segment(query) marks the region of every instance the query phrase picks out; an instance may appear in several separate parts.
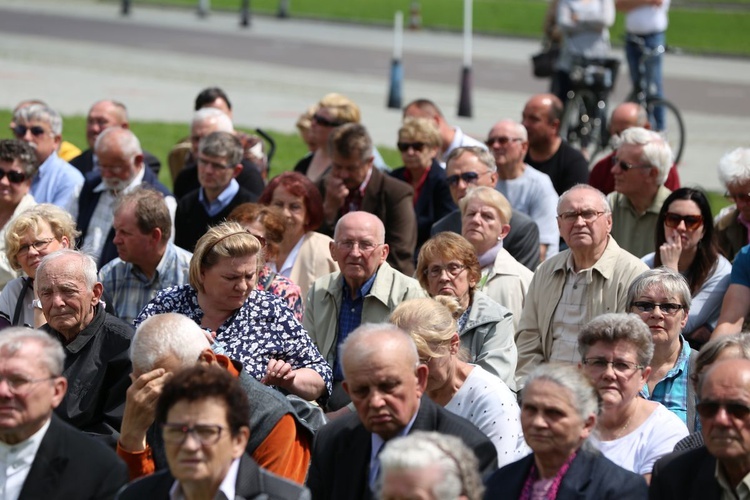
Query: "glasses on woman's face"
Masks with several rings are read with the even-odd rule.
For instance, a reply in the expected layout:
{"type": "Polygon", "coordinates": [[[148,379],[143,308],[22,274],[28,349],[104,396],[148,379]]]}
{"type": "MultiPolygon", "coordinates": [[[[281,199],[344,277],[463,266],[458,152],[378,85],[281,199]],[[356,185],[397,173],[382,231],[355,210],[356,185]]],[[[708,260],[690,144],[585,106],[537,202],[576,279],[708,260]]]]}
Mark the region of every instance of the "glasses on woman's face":
{"type": "Polygon", "coordinates": [[[27,177],[25,173],[12,170],[7,172],[0,169],[0,180],[7,176],[9,182],[13,184],[19,184],[25,181],[27,177]]]}
{"type": "Polygon", "coordinates": [[[400,152],[407,152],[411,148],[416,152],[420,152],[425,148],[426,144],[422,142],[397,142],[397,146],[400,152]]]}
{"type": "Polygon", "coordinates": [[[325,127],[337,127],[343,124],[337,121],[330,120],[318,114],[313,115],[313,120],[317,125],[325,127]]]}
{"type": "Polygon", "coordinates": [[[442,275],[445,271],[450,278],[454,278],[458,276],[467,266],[459,263],[450,263],[443,266],[437,265],[430,266],[425,269],[424,273],[431,278],[438,278],[442,275]]]}
{"type": "Polygon", "coordinates": [[[683,305],[675,303],[658,303],[647,301],[634,301],[631,306],[644,313],[650,313],[654,311],[657,306],[664,315],[675,315],[680,310],[684,308],[683,305]]]}
{"type": "Polygon", "coordinates": [[[639,369],[645,368],[643,366],[633,362],[622,360],[618,360],[610,361],[602,357],[593,357],[583,359],[583,364],[591,373],[596,375],[605,372],[611,364],[614,374],[628,378],[634,374],[639,369]]]}
{"type": "Polygon", "coordinates": [[[703,217],[700,215],[683,215],[667,212],[665,216],[664,222],[666,226],[673,229],[677,229],[682,221],[684,223],[686,230],[692,231],[700,228],[703,223],[703,217]]]}
{"type": "Polygon", "coordinates": [[[188,435],[192,435],[196,439],[203,445],[211,445],[218,442],[224,428],[219,425],[202,425],[188,426],[184,424],[168,424],[166,423],[162,425],[162,435],[165,442],[172,444],[183,444],[187,438],[188,435]]]}
{"type": "Polygon", "coordinates": [[[55,238],[46,238],[38,240],[31,243],[20,246],[17,252],[16,256],[26,256],[32,247],[35,251],[40,252],[44,251],[55,238]]]}

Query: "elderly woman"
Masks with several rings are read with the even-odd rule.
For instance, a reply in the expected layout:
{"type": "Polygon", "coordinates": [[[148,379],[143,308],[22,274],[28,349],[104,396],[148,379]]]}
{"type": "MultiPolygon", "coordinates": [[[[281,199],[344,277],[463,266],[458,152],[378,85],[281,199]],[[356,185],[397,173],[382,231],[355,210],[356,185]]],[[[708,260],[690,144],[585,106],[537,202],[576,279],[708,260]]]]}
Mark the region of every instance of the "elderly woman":
{"type": "Polygon", "coordinates": [[[750,148],[745,147],[736,149],[726,154],[720,159],[718,168],[720,179],[727,191],[727,195],[735,204],[721,211],[716,217],[715,224],[719,249],[728,260],[733,262],[736,255],[742,247],[750,243],[750,235],[746,224],[750,223],[750,148]]]}
{"type": "Polygon", "coordinates": [[[664,203],[659,213],[656,228],[656,252],[644,256],[642,260],[651,268],[664,266],[682,274],[687,280],[692,301],[691,313],[683,329],[683,334],[690,344],[697,349],[708,340],[717,323],[724,295],[729,285],[732,266],[727,259],[720,255],[714,236],[713,219],[709,202],[703,192],[692,188],[680,188],[671,193],[664,203]]]}
{"type": "Polygon", "coordinates": [[[578,345],[583,373],[592,381],[602,401],[601,411],[591,440],[604,456],[627,470],[640,474],[649,482],[654,464],[658,459],[671,451],[676,443],[689,433],[682,420],[660,403],[639,397],[639,392],[647,382],[651,371],[650,364],[654,350],[652,335],[645,323],[637,315],[608,313],[597,317],[584,326],[578,336],[578,345]]]}
{"type": "Polygon", "coordinates": [[[5,254],[13,269],[22,270],[25,276],[10,281],[0,294],[0,327],[15,326],[39,327],[46,322],[40,308],[35,308],[32,303],[35,298],[33,282],[37,268],[43,257],[58,250],[72,247],[80,233],[76,230],[76,224],[68,212],[54,205],[48,204],[40,204],[32,207],[11,220],[5,229],[5,254]]]}
{"type": "Polygon", "coordinates": [[[423,243],[429,238],[433,223],[456,210],[450,192],[445,173],[438,160],[441,153],[442,140],[438,129],[433,121],[423,118],[406,118],[398,134],[398,146],[404,165],[392,171],[390,175],[411,185],[414,190],[414,208],[417,220],[417,243],[415,253],[416,257],[423,243]]]}
{"type": "Polygon", "coordinates": [[[630,312],[637,314],[650,329],[654,347],[648,380],[640,392],[641,397],[661,403],[681,419],[692,431],[695,427],[695,395],[690,389],[690,360],[695,353],[680,333],[688,320],[691,302],[690,291],[684,278],[675,271],[664,267],[644,272],[633,281],[629,287],[627,300],[630,312]]]}
{"type": "Polygon", "coordinates": [[[16,267],[11,266],[10,259],[6,259],[5,238],[7,226],[11,219],[36,203],[30,192],[31,183],[37,171],[36,156],[33,148],[21,140],[0,140],[0,290],[10,281],[17,277],[16,267]]]}
{"type": "Polygon", "coordinates": [[[409,300],[401,303],[390,316],[390,322],[409,333],[415,342],[421,362],[429,367],[426,394],[436,403],[472,422],[492,441],[497,450],[499,466],[515,461],[528,453],[522,434],[519,418],[519,411],[515,395],[502,380],[478,366],[462,361],[459,336],[453,314],[459,308],[455,298],[439,296],[434,299],[426,298],[409,300]]]}
{"type": "Polygon", "coordinates": [[[475,289],[481,278],[481,271],[474,249],[469,242],[460,235],[450,232],[442,232],[427,241],[420,251],[416,272],[419,282],[431,297],[442,295],[456,297],[459,307],[456,313],[460,343],[468,352],[468,361],[475,363],[503,380],[514,392],[516,387],[514,376],[517,360],[517,351],[514,339],[513,314],[485,294],[475,289]]]}
{"type": "Polygon", "coordinates": [[[190,266],[189,278],[190,284],[165,289],[149,302],[135,321],[136,328],[147,317],[166,312],[175,312],[187,316],[213,335],[216,349],[241,362],[250,375],[269,385],[273,385],[310,401],[329,394],[331,389],[331,369],[302,327],[282,300],[270,293],[255,290],[257,275],[263,265],[262,248],[258,240],[239,224],[227,222],[209,229],[197,243],[190,266]]]}
{"type": "Polygon", "coordinates": [[[489,187],[478,187],[468,191],[466,195],[459,203],[462,215],[462,234],[473,246],[477,254],[482,276],[476,288],[513,312],[514,327],[518,326],[529,285],[534,273],[515,259],[503,246],[503,240],[510,230],[509,222],[512,215],[510,203],[499,191],[489,187]]]}
{"type": "Polygon", "coordinates": [[[617,466],[592,448],[587,441],[596,426],[598,410],[597,394],[587,378],[571,365],[545,364],[537,367],[528,377],[522,395],[521,422],[526,441],[533,451],[530,456],[502,468],[491,476],[486,483],[486,499],[500,498],[526,500],[531,499],[643,499],[647,497],[647,487],[642,478],[617,466]]]}
{"type": "MultiPolygon", "coordinates": [[[[264,252],[264,259],[273,260],[278,253],[278,249],[283,239],[286,228],[285,219],[278,209],[253,203],[245,203],[235,208],[226,219],[239,223],[263,244],[265,241],[264,252]]],[[[264,264],[257,278],[256,289],[260,291],[267,291],[282,298],[293,312],[298,321],[302,322],[304,309],[299,287],[288,278],[277,273],[264,264]]]]}

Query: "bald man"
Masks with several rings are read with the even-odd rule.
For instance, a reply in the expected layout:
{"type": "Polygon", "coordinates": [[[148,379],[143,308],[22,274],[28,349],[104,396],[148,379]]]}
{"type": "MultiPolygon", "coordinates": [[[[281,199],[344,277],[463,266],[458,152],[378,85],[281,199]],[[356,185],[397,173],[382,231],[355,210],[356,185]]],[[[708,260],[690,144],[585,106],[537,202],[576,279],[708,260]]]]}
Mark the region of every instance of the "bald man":
{"type": "Polygon", "coordinates": [[[320,429],[314,443],[311,466],[307,484],[315,498],[333,498],[362,499],[372,498],[380,470],[378,452],[389,440],[418,430],[439,432],[459,437],[477,455],[480,473],[487,474],[497,468],[497,453],[488,438],[471,423],[435,404],[428,397],[422,398],[427,384],[428,368],[419,362],[416,346],[409,335],[391,324],[367,324],[352,332],[341,348],[345,379],[344,386],[356,409],[356,414],[350,414],[337,419],[320,429]]]}
{"type": "MultiPolygon", "coordinates": [[[[637,103],[625,102],[616,107],[612,113],[608,127],[611,135],[610,143],[613,148],[613,152],[598,161],[589,174],[589,184],[606,194],[614,192],[614,177],[612,169],[620,136],[624,130],[633,127],[642,127],[649,130],[650,126],[646,110],[637,103]]],[[[680,181],[676,165],[672,165],[664,186],[672,191],[680,187],[680,181]]]]}
{"type": "Polygon", "coordinates": [[[393,269],[386,261],[390,247],[385,241],[385,229],[381,220],[372,214],[360,211],[349,213],[341,217],[336,225],[333,240],[330,244],[331,257],[338,263],[340,270],[316,280],[308,293],[303,325],[316,345],[333,369],[334,377],[334,391],[328,403],[328,410],[337,410],[349,403],[349,398],[342,389],[343,372],[337,358],[338,349],[349,333],[363,323],[385,321],[399,303],[412,298],[424,297],[425,293],[417,281],[393,269]]]}

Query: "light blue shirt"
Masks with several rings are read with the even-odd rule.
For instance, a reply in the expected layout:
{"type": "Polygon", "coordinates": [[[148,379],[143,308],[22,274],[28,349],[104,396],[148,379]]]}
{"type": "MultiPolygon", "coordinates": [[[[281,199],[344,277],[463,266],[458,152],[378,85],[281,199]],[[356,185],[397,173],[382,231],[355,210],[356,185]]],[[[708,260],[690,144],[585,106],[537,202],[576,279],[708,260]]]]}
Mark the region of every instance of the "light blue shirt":
{"type": "Polygon", "coordinates": [[[42,164],[32,182],[30,191],[37,203],[50,203],[67,210],[73,199],[76,199],[84,182],[84,178],[80,171],[58,156],[54,151],[42,164]]]}
{"type": "Polygon", "coordinates": [[[213,202],[208,202],[205,196],[202,186],[199,191],[199,201],[205,209],[207,214],[212,217],[218,214],[228,206],[238,192],[240,187],[238,182],[233,178],[228,185],[213,202]]]}

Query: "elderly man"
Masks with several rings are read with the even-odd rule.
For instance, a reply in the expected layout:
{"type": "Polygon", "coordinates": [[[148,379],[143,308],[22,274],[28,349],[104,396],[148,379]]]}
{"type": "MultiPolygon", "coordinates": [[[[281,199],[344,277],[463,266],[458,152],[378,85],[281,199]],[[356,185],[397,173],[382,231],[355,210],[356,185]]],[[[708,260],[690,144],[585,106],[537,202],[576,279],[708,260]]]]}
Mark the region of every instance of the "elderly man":
{"type": "Polygon", "coordinates": [[[61,116],[54,110],[42,104],[32,104],[18,108],[14,113],[13,118],[14,125],[13,132],[16,138],[25,141],[35,149],[38,171],[32,182],[31,193],[37,203],[51,203],[67,210],[84,183],[84,177],[78,170],[58,156],[57,150],[60,145],[63,125],[61,116]]]}
{"type": "Polygon", "coordinates": [[[205,333],[195,322],[180,314],[170,313],[150,317],[140,325],[133,340],[130,354],[134,369],[133,383],[128,393],[117,452],[129,466],[131,479],[166,468],[163,440],[154,421],[156,402],[165,382],[177,371],[191,367],[198,363],[219,366],[238,378],[252,405],[247,422],[251,431],[246,450],[261,467],[297,483],[303,483],[308,469],[313,433],[307,423],[300,418],[288,400],[279,392],[259,382],[242,370],[241,364],[212,351],[205,333]]]}
{"type": "Polygon", "coordinates": [[[748,228],[750,224],[750,148],[737,148],[721,157],[718,167],[719,178],[726,189],[728,197],[735,201],[733,205],[722,210],[715,218],[715,228],[720,249],[727,259],[733,261],[742,247],[748,244],[750,240],[748,228]]]}
{"type": "Polygon", "coordinates": [[[615,181],[615,192],[609,194],[607,198],[612,210],[612,235],[622,248],[640,258],[655,250],[655,232],[658,215],[666,198],[672,193],[663,185],[672,164],[672,153],[669,145],[660,134],[638,127],[632,127],[622,132],[620,143],[612,169],[615,181]]]}
{"type": "Polygon", "coordinates": [[[449,156],[454,149],[461,147],[475,147],[486,149],[486,146],[478,140],[467,135],[458,127],[450,126],[441,111],[435,103],[427,99],[417,99],[408,104],[404,109],[403,116],[405,117],[425,118],[434,121],[437,126],[440,133],[442,143],[441,152],[441,161],[445,168],[449,156]]]}
{"type": "MultiPolygon", "coordinates": [[[[69,162],[85,175],[90,171],[99,172],[98,158],[94,151],[96,140],[101,132],[110,127],[117,127],[129,129],[129,121],[126,106],[120,102],[113,100],[99,100],[88,111],[86,126],[86,137],[89,148],[69,162]]],[[[157,176],[161,166],[160,160],[145,150],[142,153],[144,162],[152,171],[157,176]]]]}
{"type": "Polygon", "coordinates": [[[497,468],[497,454],[489,439],[471,423],[435,404],[428,397],[422,398],[427,384],[428,368],[419,362],[416,346],[409,335],[389,323],[364,325],[352,333],[342,345],[341,353],[345,377],[344,388],[351,397],[357,413],[340,417],[319,430],[314,445],[308,484],[315,498],[367,499],[372,497],[380,471],[379,452],[388,440],[420,430],[441,432],[459,437],[475,454],[479,462],[479,470],[486,475],[497,468]]]}
{"type": "Polygon", "coordinates": [[[0,335],[0,379],[4,381],[0,388],[0,447],[4,451],[0,457],[2,498],[25,500],[111,499],[127,481],[126,467],[111,450],[60,420],[52,411],[63,401],[69,383],[62,374],[65,354],[59,342],[43,332],[24,328],[9,328],[0,335]]]}
{"type": "Polygon", "coordinates": [[[385,226],[385,242],[390,249],[386,254],[390,265],[407,275],[412,275],[414,271],[414,253],[417,236],[417,224],[413,206],[413,189],[406,183],[384,174],[373,166],[372,141],[366,129],[361,124],[351,123],[335,128],[330,134],[328,147],[331,159],[331,170],[320,180],[318,186],[324,198],[324,223],[320,231],[331,235],[338,220],[345,214],[356,211],[365,211],[376,215],[385,226]]]}
{"type": "MultiPolygon", "coordinates": [[[[608,126],[611,136],[610,143],[615,150],[597,162],[589,174],[589,184],[606,194],[610,193],[615,190],[615,182],[612,169],[616,156],[616,149],[619,144],[620,136],[624,130],[633,127],[641,127],[649,129],[648,115],[644,107],[637,103],[625,102],[617,106],[612,113],[608,126]]],[[[676,165],[672,165],[664,185],[671,190],[680,188],[680,181],[676,165]]]]}
{"type": "Polygon", "coordinates": [[[712,500],[746,498],[750,493],[750,407],[750,361],[743,359],[730,359],[717,362],[701,377],[698,388],[700,401],[695,407],[701,419],[701,432],[705,445],[699,448],[671,454],[658,461],[653,470],[649,497],[654,500],[671,499],[679,500],[690,499],[712,500]]]}
{"type": "MultiPolygon", "coordinates": [[[[455,204],[459,206],[459,201],[463,199],[469,189],[474,186],[485,186],[495,188],[497,181],[497,168],[493,157],[487,150],[475,147],[456,148],[449,156],[446,168],[446,173],[450,192],[455,204]]],[[[533,220],[524,213],[513,211],[509,224],[512,228],[503,241],[503,247],[517,260],[533,271],[540,262],[540,245],[539,230],[533,220]]],[[[432,235],[445,231],[449,231],[461,234],[462,230],[462,218],[460,210],[456,210],[435,223],[431,231],[432,235]]]]}
{"type": "Polygon", "coordinates": [[[385,321],[399,303],[412,298],[424,297],[425,293],[417,281],[393,269],[386,261],[390,247],[385,241],[385,229],[381,220],[366,212],[352,212],[343,216],[337,223],[334,235],[334,241],[330,243],[330,253],[339,266],[340,272],[333,273],[316,280],[308,293],[303,324],[311,338],[333,369],[334,389],[328,404],[329,409],[336,410],[348,403],[349,399],[342,389],[343,374],[337,355],[340,346],[349,334],[362,323],[385,321]]]}
{"type": "MultiPolygon", "coordinates": [[[[234,129],[231,118],[220,107],[212,107],[214,103],[220,103],[222,99],[215,98],[210,102],[196,101],[196,110],[191,123],[190,136],[190,154],[182,157],[183,165],[178,169],[174,167],[179,172],[174,179],[174,193],[179,200],[200,187],[198,164],[200,141],[210,134],[218,131],[225,132],[238,136],[245,137],[244,134],[238,134],[234,129]]],[[[240,186],[254,194],[257,198],[265,187],[259,167],[245,158],[245,151],[240,140],[242,154],[240,160],[242,167],[236,178],[240,186]]],[[[174,161],[170,152],[170,170],[174,161]]]]}
{"type": "Polygon", "coordinates": [[[540,259],[544,260],[558,253],[559,243],[559,232],[556,222],[556,208],[558,197],[550,177],[527,165],[524,161],[528,147],[528,135],[524,126],[511,120],[504,120],[495,124],[488,134],[487,144],[495,160],[498,176],[496,188],[508,199],[514,211],[520,211],[531,217],[539,227],[540,251],[540,259]]]}
{"type": "Polygon", "coordinates": [[[129,129],[118,127],[109,127],[99,134],[94,147],[99,169],[89,174],[77,200],[70,210],[82,235],[78,239],[78,245],[83,251],[92,256],[100,267],[117,257],[117,249],[114,243],[113,207],[118,197],[142,185],[150,187],[162,193],[169,208],[172,220],[176,209],[176,201],[169,191],[149,168],[145,168],[143,153],[138,139],[129,129]]]}
{"type": "Polygon", "coordinates": [[[524,107],[522,118],[522,122],[528,133],[528,149],[525,159],[525,163],[548,175],[551,179],[557,193],[561,194],[576,184],[586,183],[588,176],[588,163],[583,155],[558,136],[563,110],[563,104],[557,97],[551,94],[538,94],[531,97],[524,107]]]}
{"type": "Polygon", "coordinates": [[[251,411],[251,404],[237,379],[218,367],[195,366],[181,371],[165,383],[156,405],[155,416],[163,440],[168,469],[133,483],[119,494],[119,500],[224,499],[310,499],[307,489],[275,475],[260,467],[244,452],[252,431],[247,424],[251,411]]]}
{"type": "Polygon", "coordinates": [[[558,205],[558,223],[561,235],[569,249],[544,262],[536,271],[530,285],[516,335],[518,358],[516,377],[518,388],[523,387],[525,377],[538,363],[550,361],[574,363],[579,361],[577,342],[579,328],[591,319],[603,313],[626,310],[627,291],[631,281],[647,269],[645,264],[621,248],[610,234],[612,220],[609,206],[603,194],[589,185],[576,185],[561,196],[558,205]]]}
{"type": "Polygon", "coordinates": [[[131,326],[106,312],[100,300],[103,288],[97,280],[96,266],[92,258],[73,250],[56,251],[43,258],[36,272],[35,291],[39,299],[36,306],[41,308],[48,323],[41,328],[63,343],[65,353],[65,360],[63,374],[70,382],[69,391],[56,411],[61,418],[75,427],[88,433],[116,439],[120,427],[127,389],[130,384],[131,363],[128,356],[133,330],[131,326]]]}
{"type": "Polygon", "coordinates": [[[200,140],[197,167],[200,187],[182,198],[178,205],[175,220],[175,244],[184,249],[192,252],[196,243],[209,227],[225,220],[234,208],[243,203],[256,201],[257,195],[243,188],[236,179],[242,169],[242,148],[238,139],[230,132],[212,132],[200,140]]]}
{"type": "Polygon", "coordinates": [[[169,210],[162,194],[150,189],[138,188],[118,198],[115,205],[113,228],[115,233],[113,241],[119,256],[100,269],[99,276],[104,288],[107,292],[113,308],[119,318],[131,324],[148,302],[161,290],[167,288],[188,283],[189,265],[193,254],[178,247],[171,242],[172,224],[169,210]]]}

